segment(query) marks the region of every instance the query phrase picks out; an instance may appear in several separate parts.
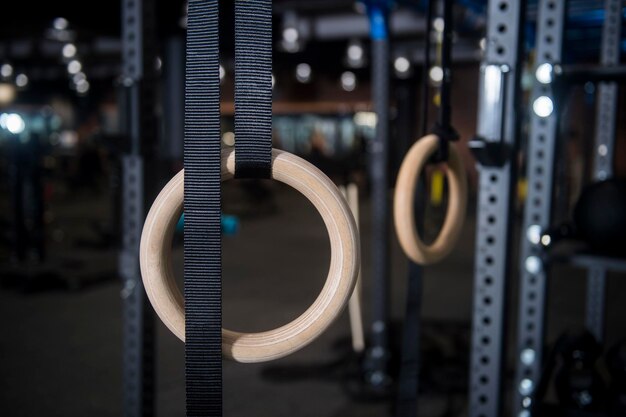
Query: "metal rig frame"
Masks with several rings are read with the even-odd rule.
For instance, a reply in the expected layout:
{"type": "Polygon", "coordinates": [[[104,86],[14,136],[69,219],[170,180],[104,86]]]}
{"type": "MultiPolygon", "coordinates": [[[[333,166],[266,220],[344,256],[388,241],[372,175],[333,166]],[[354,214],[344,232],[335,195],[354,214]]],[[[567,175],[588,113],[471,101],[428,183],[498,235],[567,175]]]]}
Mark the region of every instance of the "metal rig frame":
{"type": "MultiPolygon", "coordinates": [[[[594,180],[603,180],[612,176],[613,170],[614,145],[616,129],[616,113],[618,94],[618,87],[616,82],[599,84],[597,94],[596,121],[593,174],[594,180]]],[[[587,328],[592,332],[598,341],[602,341],[604,337],[604,327],[606,274],[610,266],[602,261],[588,267],[586,317],[587,328]]],[[[621,0],[607,0],[605,6],[605,18],[602,35],[601,66],[618,66],[620,62],[621,41],[622,5],[621,0]]]]}
{"type": "Polygon", "coordinates": [[[526,11],[526,2],[522,0],[489,0],[487,18],[486,49],[481,68],[480,92],[478,111],[478,138],[469,144],[479,161],[479,181],[475,263],[474,299],[469,390],[469,417],[501,417],[503,374],[506,297],[510,273],[510,251],[513,205],[517,171],[515,157],[520,132],[517,111],[519,107],[523,43],[522,37],[526,11]]]}
{"type": "MultiPolygon", "coordinates": [[[[469,417],[498,417],[503,414],[503,374],[507,287],[509,282],[516,175],[515,157],[519,142],[521,117],[517,114],[521,97],[520,85],[526,0],[489,0],[485,54],[482,62],[478,114],[478,136],[473,145],[480,165],[470,380],[469,417]]],[[[154,416],[154,320],[143,291],[138,260],[140,234],[146,212],[146,198],[152,189],[145,184],[146,166],[154,161],[156,141],[155,93],[156,71],[154,0],[122,0],[123,20],[123,87],[125,127],[131,146],[122,161],[123,174],[122,215],[123,240],[119,264],[123,287],[124,415],[129,417],[154,416]]],[[[556,147],[558,115],[554,112],[545,118],[531,113],[527,171],[529,189],[525,205],[521,242],[517,361],[513,410],[516,417],[530,417],[534,388],[540,376],[543,354],[547,270],[543,267],[548,255],[533,237],[550,226],[553,194],[553,171],[556,147]]],[[[594,178],[599,180],[611,176],[614,143],[617,88],[616,83],[602,83],[598,88],[594,178]]],[[[567,2],[555,0],[538,0],[536,64],[560,64],[567,2]]],[[[601,340],[603,335],[606,270],[626,270],[626,263],[594,257],[577,256],[567,262],[588,269],[587,326],[601,340]]],[[[602,65],[619,66],[621,0],[606,0],[606,14],[602,42],[602,65]]],[[[541,96],[555,97],[551,85],[535,82],[531,101],[541,96]]]]}
{"type": "MultiPolygon", "coordinates": [[[[545,118],[531,112],[527,170],[528,188],[521,239],[519,310],[517,328],[517,367],[515,383],[514,417],[530,417],[534,411],[534,391],[541,377],[544,353],[544,331],[546,311],[548,268],[549,255],[539,240],[541,233],[551,226],[555,156],[558,138],[558,111],[553,112],[545,118]]],[[[615,83],[601,83],[598,89],[597,96],[594,169],[593,180],[603,180],[612,174],[613,147],[615,132],[615,109],[617,105],[617,87],[615,83]]],[[[603,340],[604,320],[605,279],[607,269],[624,270],[624,263],[594,256],[574,255],[564,259],[568,264],[588,269],[586,325],[599,341],[603,340]]],[[[544,64],[561,64],[564,26],[567,15],[565,1],[540,0],[538,6],[536,46],[536,68],[544,64]]],[[[621,0],[606,0],[601,53],[602,66],[619,66],[621,14],[622,8],[621,0]]],[[[554,99],[555,95],[550,82],[546,84],[535,81],[531,102],[542,95],[554,99]]]]}
{"type": "MultiPolygon", "coordinates": [[[[530,130],[527,157],[527,170],[528,192],[525,205],[520,247],[520,279],[517,348],[517,368],[514,388],[514,416],[529,416],[533,398],[532,394],[541,375],[542,367],[544,331],[544,321],[547,273],[543,266],[544,250],[537,238],[542,231],[550,227],[552,219],[552,203],[555,159],[558,128],[558,112],[554,111],[548,117],[541,117],[534,112],[530,112],[530,130]]],[[[555,65],[561,62],[565,19],[566,15],[566,1],[541,0],[538,4],[536,47],[536,68],[544,64],[555,65]]],[[[551,84],[543,84],[535,80],[530,103],[543,96],[555,99],[551,84]]]]}
{"type": "Polygon", "coordinates": [[[141,233],[147,210],[147,198],[151,196],[148,169],[154,159],[157,142],[157,121],[155,113],[156,64],[155,0],[122,0],[122,31],[123,53],[121,100],[123,120],[123,129],[129,142],[126,153],[122,157],[122,247],[119,259],[119,272],[122,280],[123,322],[123,415],[129,417],[149,417],[154,415],[154,390],[155,380],[154,351],[154,318],[143,288],[139,265],[139,246],[141,233]]]}

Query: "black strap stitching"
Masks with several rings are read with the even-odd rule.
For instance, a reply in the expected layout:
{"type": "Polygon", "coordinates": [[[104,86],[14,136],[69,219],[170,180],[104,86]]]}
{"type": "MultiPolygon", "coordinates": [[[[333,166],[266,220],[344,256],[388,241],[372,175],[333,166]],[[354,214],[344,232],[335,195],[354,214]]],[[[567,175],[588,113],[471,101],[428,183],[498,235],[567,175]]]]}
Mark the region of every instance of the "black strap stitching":
{"type": "Polygon", "coordinates": [[[186,333],[185,355],[186,359],[186,395],[187,417],[214,417],[222,415],[222,367],[221,336],[222,319],[221,302],[222,295],[221,280],[221,234],[220,225],[221,203],[221,155],[219,61],[219,33],[218,29],[219,9],[218,0],[190,0],[188,8],[185,115],[184,160],[185,164],[184,201],[185,219],[184,258],[186,333]]]}

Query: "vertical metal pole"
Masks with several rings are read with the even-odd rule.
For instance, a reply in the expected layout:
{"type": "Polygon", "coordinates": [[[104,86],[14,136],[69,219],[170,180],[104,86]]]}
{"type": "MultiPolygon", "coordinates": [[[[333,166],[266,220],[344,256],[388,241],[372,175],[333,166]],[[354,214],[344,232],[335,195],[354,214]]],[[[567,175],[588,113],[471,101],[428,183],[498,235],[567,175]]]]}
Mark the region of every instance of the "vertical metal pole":
{"type": "Polygon", "coordinates": [[[586,328],[593,334],[597,341],[601,343],[604,338],[605,299],[606,293],[606,279],[607,269],[603,266],[598,264],[588,268],[587,281],[586,304],[586,328]]]}
{"type": "MultiPolygon", "coordinates": [[[[408,283],[406,293],[407,300],[403,326],[403,334],[395,413],[396,417],[414,416],[418,415],[419,369],[420,363],[420,343],[421,313],[423,282],[423,270],[421,266],[408,260],[408,283]]],[[[402,156],[406,153],[415,140],[416,127],[415,116],[417,112],[416,99],[416,78],[413,77],[398,83],[395,95],[397,101],[396,136],[396,141],[402,144],[402,156]]],[[[419,232],[423,230],[424,204],[424,185],[421,180],[416,191],[415,212],[416,222],[419,232]]],[[[426,83],[423,88],[428,88],[426,83]]]]}
{"type": "Polygon", "coordinates": [[[182,161],[183,157],[184,113],[185,69],[185,40],[181,37],[172,37],[166,41],[164,53],[164,68],[163,75],[164,81],[163,102],[164,112],[167,116],[164,120],[163,156],[172,160],[182,161]]]}
{"type": "MultiPolygon", "coordinates": [[[[528,192],[525,205],[521,239],[519,309],[517,331],[517,361],[514,402],[514,416],[527,417],[533,412],[534,391],[538,384],[542,369],[547,273],[543,266],[544,249],[540,243],[541,233],[549,227],[551,223],[555,157],[558,128],[558,111],[553,111],[548,117],[542,117],[532,110],[530,116],[530,130],[527,154],[527,168],[528,192]]],[[[538,4],[536,47],[537,60],[535,69],[540,78],[549,77],[552,66],[561,62],[564,27],[567,6],[565,1],[540,0],[538,4]]],[[[541,83],[536,78],[531,98],[531,105],[542,96],[554,101],[554,94],[551,83],[541,83]]]]}
{"type": "MultiPolygon", "coordinates": [[[[609,83],[600,83],[597,94],[596,121],[594,152],[593,179],[597,181],[603,180],[611,177],[613,173],[613,162],[616,127],[616,114],[618,94],[618,85],[614,82],[609,83]]],[[[606,269],[598,265],[588,270],[587,285],[586,324],[589,331],[601,342],[604,336],[604,309],[606,281],[606,269]]],[[[605,17],[603,25],[601,53],[601,66],[618,66],[620,61],[621,43],[622,1],[618,0],[605,0],[605,17]]]]}
{"type": "MultiPolygon", "coordinates": [[[[608,178],[613,174],[613,162],[618,86],[615,82],[604,82],[599,85],[597,97],[595,143],[594,166],[594,179],[601,180],[608,178]]],[[[618,66],[620,61],[621,41],[622,1],[618,0],[605,0],[605,19],[603,24],[601,58],[601,66],[618,66]]]]}
{"type": "Polygon", "coordinates": [[[388,6],[385,0],[371,1],[368,7],[372,45],[372,89],[374,110],[377,116],[376,135],[369,148],[370,158],[370,175],[372,183],[372,307],[371,345],[366,357],[366,382],[375,390],[384,390],[389,386],[388,365],[389,357],[388,334],[389,298],[389,272],[390,268],[389,255],[389,195],[388,166],[389,72],[388,6]]]}
{"type": "Polygon", "coordinates": [[[146,170],[153,157],[156,143],[156,120],[154,112],[155,101],[156,61],[154,29],[154,0],[122,0],[123,85],[127,114],[125,118],[125,130],[130,143],[129,152],[122,156],[122,247],[119,260],[119,268],[123,287],[121,293],[123,301],[123,415],[129,417],[154,416],[154,321],[152,311],[148,305],[142,284],[139,267],[139,243],[146,212],[146,200],[148,192],[146,170]]]}
{"type": "Polygon", "coordinates": [[[522,36],[526,10],[526,1],[508,0],[490,0],[488,4],[488,21],[485,56],[482,67],[478,117],[478,135],[488,142],[495,142],[511,150],[508,160],[501,166],[480,166],[478,198],[473,320],[472,329],[472,348],[470,370],[469,417],[498,417],[502,415],[501,409],[502,373],[505,329],[507,281],[509,274],[509,250],[516,184],[516,169],[515,158],[519,136],[518,109],[520,95],[521,57],[523,46],[522,36]]]}

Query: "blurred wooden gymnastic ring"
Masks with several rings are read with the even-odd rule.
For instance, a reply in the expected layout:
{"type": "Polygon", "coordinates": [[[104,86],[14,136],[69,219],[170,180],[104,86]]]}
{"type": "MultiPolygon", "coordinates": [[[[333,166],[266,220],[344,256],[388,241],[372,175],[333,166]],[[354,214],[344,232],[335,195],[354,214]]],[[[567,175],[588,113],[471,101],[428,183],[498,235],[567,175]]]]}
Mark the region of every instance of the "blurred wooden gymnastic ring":
{"type": "MultiPolygon", "coordinates": [[[[333,183],[317,168],[297,156],[274,149],[272,155],[273,178],[296,189],[309,199],[319,212],[328,230],[331,248],[331,257],[329,273],[319,296],[303,314],[291,322],[273,330],[256,333],[241,333],[225,329],[222,330],[222,348],[224,356],[239,362],[261,362],[283,357],[304,347],[321,334],[341,313],[352,293],[360,266],[360,252],[357,228],[349,207],[333,183]]],[[[185,318],[183,297],[176,283],[171,262],[172,240],[175,228],[183,209],[184,171],[180,171],[163,189],[153,204],[145,222],[140,246],[140,264],[144,286],[151,303],[159,317],[178,338],[185,341],[185,318]]],[[[222,181],[233,178],[235,167],[234,150],[222,152],[222,181]]]]}
{"type": "Polygon", "coordinates": [[[438,136],[430,134],[420,139],[413,145],[407,154],[400,168],[396,184],[394,198],[394,217],[395,229],[401,246],[406,255],[415,263],[425,265],[435,263],[447,256],[453,249],[461,232],[466,214],[467,194],[466,174],[454,143],[450,143],[446,174],[448,182],[448,204],[445,220],[438,236],[432,244],[426,245],[421,239],[416,229],[414,203],[416,189],[419,179],[419,175],[431,156],[438,149],[439,141],[438,136]]]}

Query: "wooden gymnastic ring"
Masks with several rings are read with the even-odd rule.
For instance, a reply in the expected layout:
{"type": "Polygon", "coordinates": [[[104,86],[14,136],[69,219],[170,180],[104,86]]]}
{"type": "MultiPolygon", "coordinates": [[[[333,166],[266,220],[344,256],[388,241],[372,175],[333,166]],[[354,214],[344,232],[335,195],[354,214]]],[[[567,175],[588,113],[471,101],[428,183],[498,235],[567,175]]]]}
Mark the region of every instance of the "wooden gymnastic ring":
{"type": "Polygon", "coordinates": [[[415,263],[425,265],[437,262],[447,256],[453,249],[460,235],[466,214],[467,194],[466,174],[457,150],[454,143],[450,143],[447,167],[448,191],[449,195],[445,221],[438,236],[431,245],[426,245],[420,238],[415,225],[415,214],[414,205],[415,193],[421,171],[438,147],[438,136],[430,134],[422,138],[415,143],[408,152],[400,168],[396,184],[394,199],[394,217],[395,229],[401,246],[406,255],[415,263]]]}
{"type": "MultiPolygon", "coordinates": [[[[303,314],[288,324],[273,330],[256,333],[241,333],[224,329],[222,347],[224,356],[239,362],[261,362],[283,357],[304,347],[322,333],[342,311],[351,295],[360,266],[360,253],[358,233],[354,219],[347,204],[335,186],[320,170],[297,156],[278,150],[272,151],[273,178],[294,188],[307,197],[319,212],[329,232],[331,251],[330,267],[327,279],[319,296],[303,314]]],[[[149,299],[156,312],[167,327],[181,340],[185,341],[185,318],[183,297],[176,283],[171,262],[172,238],[183,208],[184,174],[182,170],[165,186],[153,204],[147,217],[143,230],[140,249],[140,261],[143,283],[149,299]]],[[[234,152],[229,150],[222,153],[222,181],[232,178],[235,168],[234,152]]]]}

